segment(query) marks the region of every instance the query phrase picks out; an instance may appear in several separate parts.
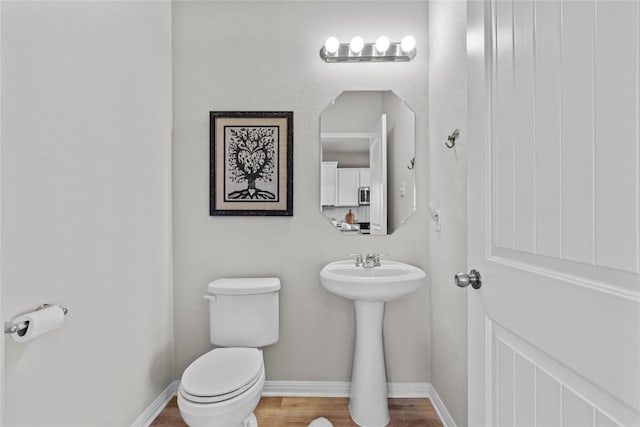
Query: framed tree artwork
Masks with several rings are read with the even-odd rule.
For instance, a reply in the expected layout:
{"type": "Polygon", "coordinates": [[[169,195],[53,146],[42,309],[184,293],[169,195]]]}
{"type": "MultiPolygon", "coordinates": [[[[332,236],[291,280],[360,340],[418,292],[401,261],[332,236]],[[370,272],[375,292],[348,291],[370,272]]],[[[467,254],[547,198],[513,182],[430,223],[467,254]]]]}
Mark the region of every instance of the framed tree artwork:
{"type": "Polygon", "coordinates": [[[293,216],[293,112],[212,112],[210,114],[210,216],[293,216]]]}

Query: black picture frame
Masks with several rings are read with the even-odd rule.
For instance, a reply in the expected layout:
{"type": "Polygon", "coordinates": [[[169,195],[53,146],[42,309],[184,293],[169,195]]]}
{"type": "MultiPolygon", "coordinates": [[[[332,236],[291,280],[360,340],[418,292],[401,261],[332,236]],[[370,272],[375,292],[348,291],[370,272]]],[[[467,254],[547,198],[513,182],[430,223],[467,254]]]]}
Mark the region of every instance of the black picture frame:
{"type": "Polygon", "coordinates": [[[210,111],[210,216],[293,216],[293,111],[210,111]]]}

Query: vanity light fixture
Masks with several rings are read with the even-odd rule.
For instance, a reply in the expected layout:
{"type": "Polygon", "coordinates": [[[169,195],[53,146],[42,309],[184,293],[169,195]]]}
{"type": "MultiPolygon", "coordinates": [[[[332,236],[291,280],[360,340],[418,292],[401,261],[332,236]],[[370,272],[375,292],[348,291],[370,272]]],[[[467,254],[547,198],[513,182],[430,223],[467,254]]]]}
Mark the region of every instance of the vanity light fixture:
{"type": "Polygon", "coordinates": [[[326,40],[324,45],[320,50],[320,57],[327,62],[404,62],[412,60],[416,55],[416,39],[409,35],[403,38],[401,42],[391,42],[388,37],[384,36],[378,37],[375,43],[365,43],[361,36],[354,36],[349,43],[342,43],[335,37],[330,37],[326,40]]]}

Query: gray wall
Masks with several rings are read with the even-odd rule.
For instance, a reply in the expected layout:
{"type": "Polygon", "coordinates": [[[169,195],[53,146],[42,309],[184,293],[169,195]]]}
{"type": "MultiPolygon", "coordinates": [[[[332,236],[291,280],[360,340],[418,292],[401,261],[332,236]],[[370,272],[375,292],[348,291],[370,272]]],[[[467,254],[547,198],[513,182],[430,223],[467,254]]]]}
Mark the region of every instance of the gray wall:
{"type": "MultiPolygon", "coordinates": [[[[202,297],[209,281],[226,276],[276,275],[282,279],[280,341],[265,350],[267,377],[271,380],[350,380],[354,325],[352,303],[324,291],[319,281],[319,271],[326,262],[345,258],[348,253],[380,251],[428,270],[427,167],[417,171],[418,213],[391,236],[357,238],[339,235],[319,211],[319,115],[342,90],[394,90],[415,111],[417,119],[417,165],[427,165],[428,74],[427,51],[427,2],[183,2],[173,3],[174,65],[174,217],[176,377],[193,360],[211,348],[208,333],[208,304],[202,297]],[[209,133],[208,112],[212,110],[294,110],[294,217],[266,218],[208,217],[209,165],[209,133]],[[374,40],[383,31],[394,41],[411,32],[417,39],[418,56],[410,63],[362,64],[326,64],[319,58],[318,51],[330,34],[345,41],[358,32],[366,40],[374,40]]],[[[389,381],[402,382],[430,381],[429,287],[425,287],[412,297],[388,303],[385,324],[386,357],[389,381]]]]}
{"type": "Polygon", "coordinates": [[[453,283],[453,274],[467,270],[466,153],[466,1],[430,1],[429,6],[429,29],[430,69],[429,82],[430,186],[431,198],[441,209],[441,232],[431,232],[432,332],[432,383],[458,426],[467,426],[467,289],[457,288],[453,283]],[[456,128],[460,128],[461,137],[457,141],[455,150],[448,149],[444,146],[447,136],[456,128]]]}
{"type": "Polygon", "coordinates": [[[2,177],[2,310],[6,320],[45,302],[65,304],[71,310],[62,328],[22,345],[3,335],[6,359],[5,423],[10,426],[129,426],[172,379],[173,349],[170,221],[171,11],[169,2],[2,2],[1,38],[2,90],[2,177]]]}

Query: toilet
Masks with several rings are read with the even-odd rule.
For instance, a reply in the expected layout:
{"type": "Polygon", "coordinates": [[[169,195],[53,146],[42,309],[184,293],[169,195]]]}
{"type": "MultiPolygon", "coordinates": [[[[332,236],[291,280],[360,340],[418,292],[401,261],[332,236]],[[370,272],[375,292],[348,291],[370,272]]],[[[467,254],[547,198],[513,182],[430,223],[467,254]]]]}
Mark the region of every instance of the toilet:
{"type": "Polygon", "coordinates": [[[271,277],[267,278],[227,278],[215,280],[209,284],[207,294],[203,297],[209,300],[210,340],[217,348],[201,356],[185,369],[179,386],[177,399],[180,413],[184,421],[191,427],[254,427],[258,425],[253,413],[260,399],[265,380],[265,370],[261,347],[276,343],[279,338],[279,301],[280,279],[271,277]]]}

